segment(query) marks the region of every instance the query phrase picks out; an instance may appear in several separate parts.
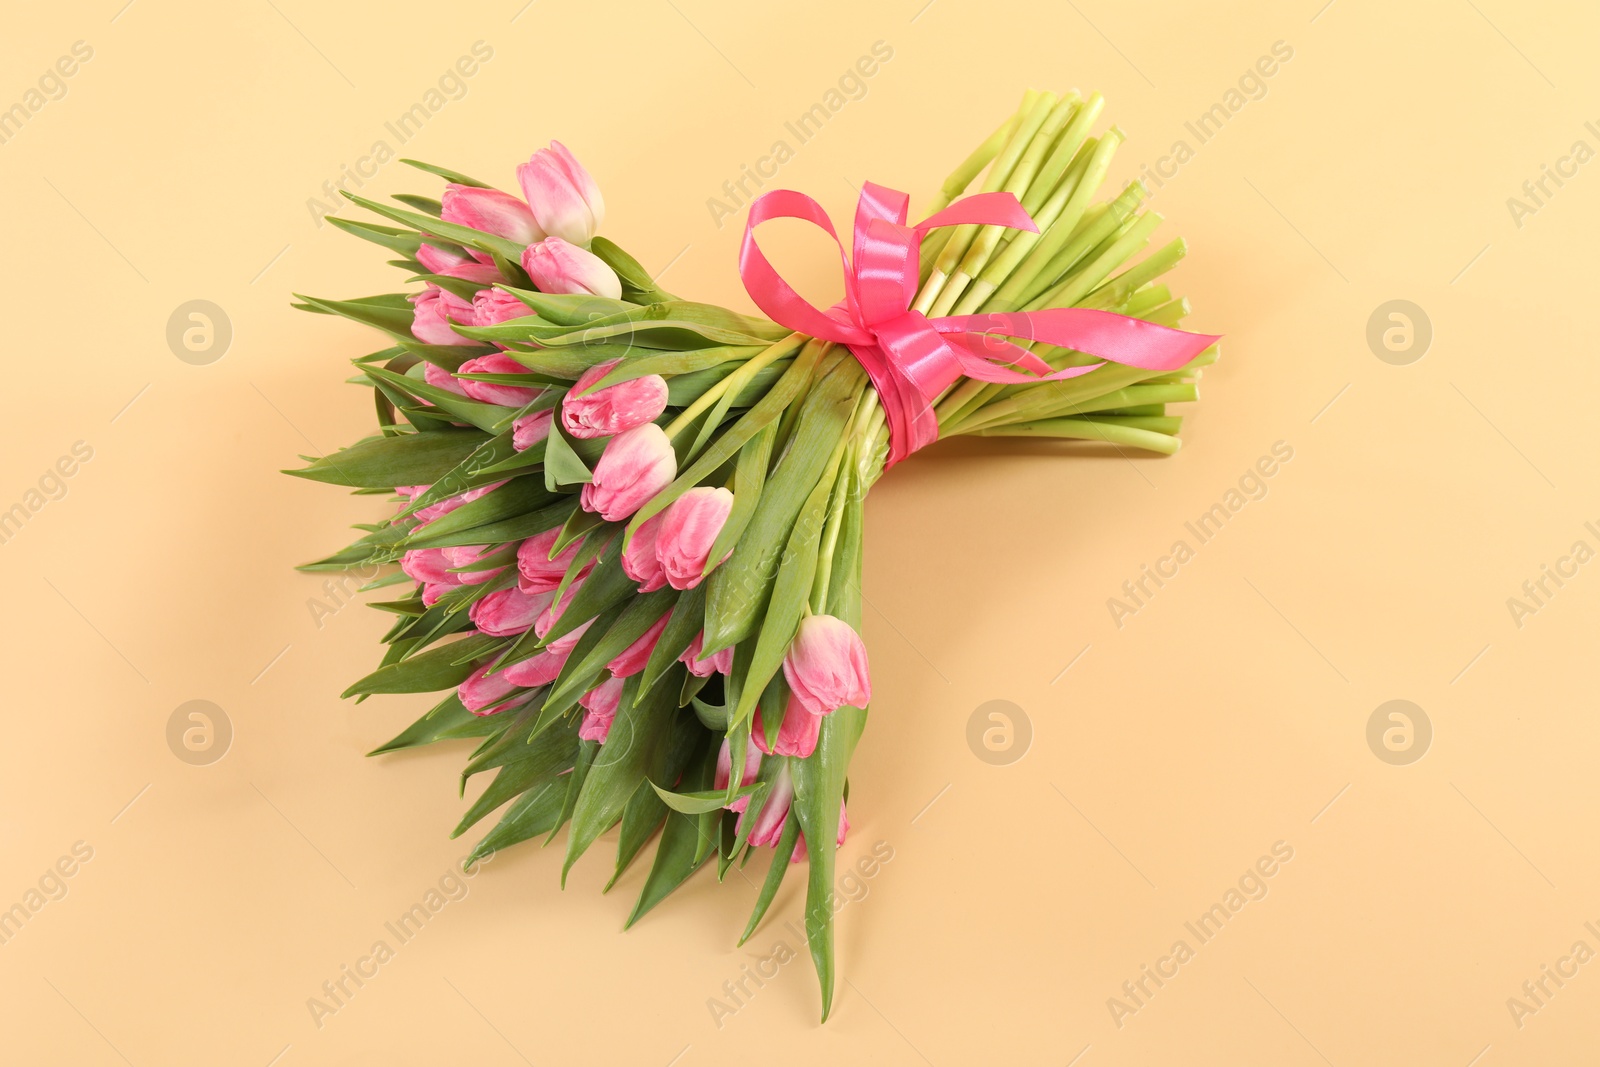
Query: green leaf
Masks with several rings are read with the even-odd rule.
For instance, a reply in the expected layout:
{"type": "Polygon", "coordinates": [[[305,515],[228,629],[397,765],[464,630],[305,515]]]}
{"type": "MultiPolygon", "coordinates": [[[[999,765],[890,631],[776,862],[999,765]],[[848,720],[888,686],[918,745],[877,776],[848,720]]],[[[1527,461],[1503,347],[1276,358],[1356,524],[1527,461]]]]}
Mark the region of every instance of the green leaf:
{"type": "Polygon", "coordinates": [[[616,272],[623,284],[625,297],[630,291],[642,303],[674,299],[671,295],[658,288],[654,280],[636,260],[609,239],[598,236],[591,241],[590,250],[616,272]]]}
{"type": "Polygon", "coordinates": [[[742,796],[748,796],[757,789],[754,783],[735,789],[731,799],[724,790],[714,789],[679,793],[668,791],[652,781],[650,785],[668,807],[680,813],[695,815],[721,810],[742,796]]]}
{"type": "Polygon", "coordinates": [[[492,188],[485,183],[450,169],[408,158],[401,158],[400,162],[417,169],[443,178],[448,182],[460,185],[481,188],[492,188]]]}
{"type": "Polygon", "coordinates": [[[482,717],[474,715],[462,705],[456,693],[452,693],[394,738],[368,753],[372,756],[430,744],[443,740],[464,739],[485,736],[494,732],[499,727],[493,721],[494,716],[482,717]]]}
{"type": "Polygon", "coordinates": [[[565,431],[556,420],[552,420],[551,431],[545,441],[544,476],[547,489],[552,492],[557,492],[560,486],[591,483],[592,473],[575,451],[565,431]]]}
{"type": "Polygon", "coordinates": [[[500,255],[513,262],[519,262],[523,246],[513,241],[491,234],[439,220],[429,215],[396,208],[341,190],[347,199],[378,214],[424,233],[452,241],[462,246],[500,255]]]}
{"type": "Polygon", "coordinates": [[[329,215],[326,220],[340,229],[359,237],[411,257],[415,256],[422,243],[420,236],[413,231],[357,220],[351,220],[329,215]]]}
{"type": "MultiPolygon", "coordinates": [[[[809,865],[806,916],[807,938],[820,983],[823,1021],[830,1013],[834,983],[833,892],[838,821],[846,787],[849,762],[866,722],[867,710],[845,706],[824,717],[817,748],[809,758],[790,761],[795,793],[792,809],[805,835],[809,865]]],[[[835,576],[849,576],[849,580],[836,580],[830,584],[829,612],[858,628],[860,623],[860,529],[861,507],[859,494],[852,494],[846,509],[846,525],[836,553],[835,576]]]]}
{"type": "MultiPolygon", "coordinates": [[[[808,604],[817,567],[820,537],[825,524],[840,462],[844,451],[844,442],[841,437],[830,465],[812,489],[793,525],[758,631],[748,673],[742,676],[742,690],[733,717],[733,723],[742,722],[753,713],[771,679],[776,675],[808,604]]],[[[768,722],[769,736],[776,736],[768,722]]],[[[712,627],[708,610],[708,633],[712,627]]],[[[727,622],[719,617],[718,624],[727,622]]]]}
{"type": "MultiPolygon", "coordinates": [[[[638,900],[625,925],[630,927],[685,882],[715,851],[717,840],[715,829],[723,814],[719,806],[707,813],[689,814],[675,811],[668,816],[650,871],[638,900]]],[[[685,784],[695,787],[709,786],[713,779],[717,755],[717,743],[714,736],[706,736],[704,749],[685,778],[685,784]]]]}
{"type": "Polygon", "coordinates": [[[548,729],[532,744],[522,746],[529,753],[526,757],[503,765],[489,786],[470,807],[450,835],[452,839],[460,836],[488,814],[514,797],[531,789],[536,789],[553,781],[574,762],[579,743],[574,723],[569,729],[548,729]]]}
{"type": "Polygon", "coordinates": [[[708,576],[733,549],[751,520],[760,499],[770,463],[771,451],[777,428],[776,423],[769,423],[740,450],[731,489],[734,495],[734,501],[727,518],[708,555],[704,574],[708,576]]]}
{"type": "Polygon", "coordinates": [[[632,690],[636,690],[636,679],[629,679],[625,686],[622,701],[605,743],[595,760],[576,802],[562,875],[563,886],[567,871],[599,836],[618,821],[629,798],[658,756],[658,746],[664,744],[679,715],[669,702],[653,695],[635,705],[632,690]]]}
{"type": "Polygon", "coordinates": [[[785,821],[769,867],[747,925],[737,943],[741,947],[753,935],[769,908],[791,864],[791,857],[801,832],[799,819],[790,818],[785,821]]]}
{"type": "Polygon", "coordinates": [[[525,792],[509,807],[499,822],[473,849],[467,863],[474,863],[506,847],[552,831],[558,827],[564,805],[566,782],[560,777],[525,792]]]}
{"type": "Polygon", "coordinates": [[[368,438],[350,447],[316,460],[303,470],[292,470],[285,473],[315,481],[357,487],[386,488],[433,483],[444,477],[491,439],[477,430],[452,430],[427,433],[412,433],[368,438]]]}
{"type": "Polygon", "coordinates": [[[409,341],[414,339],[411,329],[413,314],[411,306],[405,299],[404,294],[392,294],[346,301],[316,298],[294,294],[311,308],[350,319],[382,330],[398,338],[409,341]]]}
{"type": "MultiPolygon", "coordinates": [[[[664,820],[669,810],[653,790],[641,782],[625,807],[620,826],[616,868],[604,891],[608,893],[664,820]]],[[[647,780],[678,781],[702,739],[700,733],[692,729],[675,729],[661,749],[661,759],[649,769],[647,780]]]]}
{"type": "Polygon", "coordinates": [[[386,383],[412,396],[425,400],[460,420],[467,422],[488,433],[499,434],[508,428],[516,413],[516,409],[477,401],[443,388],[432,385],[423,380],[420,375],[413,377],[408,374],[398,374],[383,368],[369,367],[365,372],[375,380],[386,383]]]}
{"type": "Polygon", "coordinates": [[[435,218],[439,218],[442,214],[442,204],[438,199],[412,194],[394,194],[393,199],[407,205],[435,218]]]}
{"type": "Polygon", "coordinates": [[[350,686],[341,696],[440,691],[457,686],[473,672],[472,660],[484,657],[505,643],[504,639],[482,634],[475,634],[463,639],[378,669],[350,686]]]}
{"type": "MultiPolygon", "coordinates": [[[[598,742],[580,739],[577,757],[571,774],[567,776],[567,786],[560,815],[556,824],[546,841],[546,846],[553,839],[557,831],[572,818],[578,801],[601,746],[598,742]]],[[[565,871],[560,884],[565,887],[565,871]]]]}
{"type": "Polygon", "coordinates": [[[631,302],[586,294],[547,294],[536,291],[499,284],[495,287],[506,291],[529,306],[543,323],[567,328],[625,313],[636,305],[631,302]]]}

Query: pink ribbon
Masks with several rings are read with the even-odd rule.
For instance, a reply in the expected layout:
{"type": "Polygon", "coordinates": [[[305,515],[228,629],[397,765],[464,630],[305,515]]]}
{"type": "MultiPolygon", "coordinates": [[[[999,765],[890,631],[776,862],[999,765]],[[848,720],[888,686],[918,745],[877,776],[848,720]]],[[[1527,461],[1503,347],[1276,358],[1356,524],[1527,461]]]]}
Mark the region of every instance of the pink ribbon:
{"type": "Polygon", "coordinates": [[[1035,354],[1005,338],[1019,338],[1073,349],[1105,360],[1156,371],[1177,370],[1217,340],[1217,336],[1191,333],[1104,311],[1079,308],[930,318],[911,308],[918,286],[920,243],[925,232],[941,226],[993,224],[1038,233],[1037,227],[1012,194],[994,191],[965,197],[913,227],[907,225],[908,195],[868,182],[862,188],[854,220],[853,255],[847,255],[827,215],[814,199],[790,189],[764,193],[751,204],[740,253],[740,274],[754,302],[774,322],[817,338],[846,345],[862,365],[881,397],[890,430],[889,467],[939,438],[932,401],[963,375],[991,383],[1018,384],[1067,379],[1090,372],[1104,363],[1054,371],[1035,354]],[[845,300],[822,311],[803,298],[777,273],[754,240],[755,227],[774,218],[798,218],[822,228],[839,246],[844,275],[845,300]]]}

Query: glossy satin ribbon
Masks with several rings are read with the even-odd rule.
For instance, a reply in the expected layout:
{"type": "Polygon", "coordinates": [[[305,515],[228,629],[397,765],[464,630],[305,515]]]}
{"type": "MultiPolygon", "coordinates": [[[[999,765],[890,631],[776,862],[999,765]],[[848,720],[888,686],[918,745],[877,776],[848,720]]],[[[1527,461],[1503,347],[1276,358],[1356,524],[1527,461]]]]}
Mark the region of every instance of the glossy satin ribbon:
{"type": "Polygon", "coordinates": [[[997,225],[1034,232],[1038,229],[1012,193],[995,192],[970,195],[914,226],[907,226],[908,195],[869,182],[863,185],[855,216],[852,254],[847,255],[827,215],[813,198],[789,189],[764,193],[751,204],[740,253],[740,272],[746,288],[759,308],[776,323],[813,337],[846,345],[865,369],[881,398],[890,431],[889,467],[939,438],[933,400],[963,376],[994,383],[1016,384],[1065,379],[1085,374],[1104,364],[1052,370],[1043,360],[1006,337],[1066,347],[1104,360],[1156,371],[1174,370],[1188,363],[1218,337],[1186,332],[1105,311],[1079,308],[929,318],[912,308],[918,286],[920,243],[927,230],[952,225],[997,225]],[[809,303],[781,278],[754,241],[755,227],[774,218],[796,218],[818,225],[839,245],[844,275],[845,300],[826,311],[809,303]]]}

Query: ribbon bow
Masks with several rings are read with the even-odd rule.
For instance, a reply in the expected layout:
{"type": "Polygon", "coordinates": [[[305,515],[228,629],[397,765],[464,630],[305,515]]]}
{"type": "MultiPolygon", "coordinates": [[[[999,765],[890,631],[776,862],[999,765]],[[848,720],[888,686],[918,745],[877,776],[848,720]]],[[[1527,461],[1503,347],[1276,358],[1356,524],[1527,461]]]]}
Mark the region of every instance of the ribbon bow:
{"type": "Polygon", "coordinates": [[[1081,308],[929,318],[911,307],[918,288],[920,243],[929,229],[958,225],[997,225],[1038,233],[1038,228],[1012,193],[992,192],[965,197],[913,227],[907,225],[908,195],[870,182],[863,184],[854,220],[853,254],[847,255],[826,213],[813,198],[792,190],[773,190],[757,198],[750,207],[740,253],[740,274],[754,302],[774,322],[817,338],[846,345],[865,370],[881,397],[890,430],[889,467],[939,438],[933,400],[963,376],[994,383],[1015,384],[1067,379],[1092,371],[1103,364],[1053,370],[1035,354],[1005,338],[1014,337],[1074,349],[1105,360],[1157,371],[1173,370],[1189,362],[1218,338],[1173,329],[1110,312],[1081,308]],[[844,270],[845,300],[826,311],[813,306],[780,277],[754,241],[755,227],[773,218],[798,218],[822,228],[838,245],[844,270]]]}

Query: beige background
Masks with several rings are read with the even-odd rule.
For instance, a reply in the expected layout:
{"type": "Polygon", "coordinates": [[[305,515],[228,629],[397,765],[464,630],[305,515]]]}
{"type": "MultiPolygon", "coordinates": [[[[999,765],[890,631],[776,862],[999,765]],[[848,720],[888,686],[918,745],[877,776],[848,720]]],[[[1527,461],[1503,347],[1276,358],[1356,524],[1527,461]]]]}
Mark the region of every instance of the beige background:
{"type": "MultiPolygon", "coordinates": [[[[1583,141],[1600,150],[1590,6],[1454,0],[1178,4],[903,2],[772,6],[703,0],[457,5],[100,1],[11,11],[1,48],[0,108],[17,101],[79,40],[94,54],[0,151],[8,380],[0,508],[11,506],[81,440],[94,454],[1,550],[8,694],[0,783],[0,908],[21,900],[77,841],[94,854],[0,951],[4,1060],[79,1064],[734,1063],[1529,1065],[1579,1061],[1596,1046],[1600,963],[1589,962],[1519,1027],[1506,1002],[1600,926],[1592,643],[1600,605],[1600,563],[1585,566],[1519,628],[1505,602],[1600,524],[1590,397],[1600,384],[1590,328],[1600,163],[1582,168],[1518,226],[1506,201],[1583,141]],[[314,223],[307,205],[480,39],[494,55],[402,151],[510,184],[514,163],[551,137],[565,139],[604,184],[608,232],[680,292],[747,307],[733,270],[739,225],[716,226],[706,204],[881,39],[894,56],[772,182],[813,192],[841,219],[864,177],[926,195],[1027,87],[1102,89],[1129,140],[1112,178],[1153,163],[1278,40],[1294,55],[1154,199],[1193,251],[1173,283],[1195,302],[1193,325],[1229,335],[1172,459],[1062,454],[1051,444],[945,443],[885,478],[870,502],[865,618],[878,698],[854,768],[848,860],[884,841],[894,857],[842,913],[837,1015],[820,1029],[810,964],[798,958],[718,1027],[707,1000],[794,933],[801,881],[791,877],[763,933],[734,950],[754,887],[703,875],[627,936],[618,932],[644,869],[601,898],[610,858],[602,845],[557,890],[558,850],[505,853],[319,1029],[306,1001],[365,953],[471,843],[450,841],[463,746],[373,761],[361,757],[427,706],[423,698],[341,703],[336,693],[373,661],[383,618],[355,606],[314,624],[321,579],[292,572],[384,506],[275,473],[368,431],[370,400],[339,382],[376,335],[288,310],[289,291],[355,297],[391,286],[377,250],[314,223]],[[1294,458],[1121,629],[1105,604],[1281,440],[1294,458]],[[1280,840],[1294,851],[1253,901],[1120,1028],[1107,1005],[1280,840]],[[221,305],[235,333],[224,358],[200,367],[176,359],[164,336],[172,310],[194,298],[221,305]],[[221,761],[192,767],[168,749],[168,717],[194,698],[220,705],[235,734],[221,761]],[[1435,734],[1421,761],[1390,766],[1368,749],[1367,719],[1392,698],[1420,705],[1435,734]],[[1394,298],[1421,306],[1435,335],[1420,361],[1390,366],[1367,346],[1368,316],[1394,298]],[[968,748],[968,717],[991,699],[1019,706],[1034,735],[1024,759],[992,766],[968,748]]],[[[364,182],[375,195],[437,186],[393,161],[364,182]]],[[[819,295],[838,284],[819,253],[795,267],[819,295]]]]}

